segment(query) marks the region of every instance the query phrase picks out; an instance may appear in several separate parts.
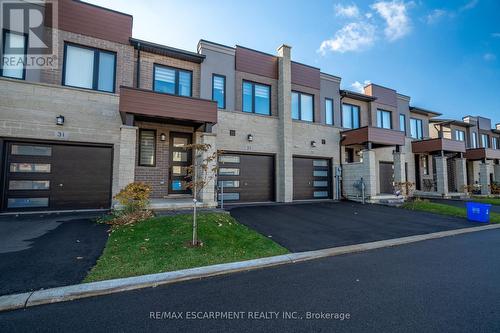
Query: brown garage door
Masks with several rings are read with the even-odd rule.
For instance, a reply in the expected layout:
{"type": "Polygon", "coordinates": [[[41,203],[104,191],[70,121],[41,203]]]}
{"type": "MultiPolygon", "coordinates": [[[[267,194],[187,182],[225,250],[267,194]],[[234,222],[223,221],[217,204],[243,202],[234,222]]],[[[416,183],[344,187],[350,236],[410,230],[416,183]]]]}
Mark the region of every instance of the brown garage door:
{"type": "Polygon", "coordinates": [[[94,209],[110,208],[111,202],[112,147],[37,143],[29,142],[5,142],[4,185],[2,209],[9,211],[36,210],[94,209]]]}
{"type": "Polygon", "coordinates": [[[219,202],[222,198],[220,188],[223,187],[223,193],[224,202],[230,203],[233,202],[267,202],[275,200],[274,191],[274,180],[275,176],[274,161],[274,156],[266,155],[232,154],[227,153],[223,155],[219,156],[219,175],[218,179],[219,191],[219,202]]]}
{"type": "Polygon", "coordinates": [[[314,159],[310,158],[294,157],[293,160],[293,200],[326,199],[331,198],[331,165],[329,160],[325,159],[314,159]]]}
{"type": "Polygon", "coordinates": [[[391,162],[379,162],[379,173],[380,189],[380,193],[383,194],[393,194],[394,192],[394,164],[391,162]]]}

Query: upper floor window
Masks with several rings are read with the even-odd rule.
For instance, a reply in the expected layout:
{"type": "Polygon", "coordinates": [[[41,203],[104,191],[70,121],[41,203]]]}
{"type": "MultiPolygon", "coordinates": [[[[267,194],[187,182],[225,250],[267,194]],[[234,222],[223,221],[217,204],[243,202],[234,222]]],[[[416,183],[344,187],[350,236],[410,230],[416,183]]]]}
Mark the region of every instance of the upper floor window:
{"type": "Polygon", "coordinates": [[[493,137],[492,140],[492,148],[496,150],[497,149],[499,149],[498,140],[498,138],[497,137],[493,137]]]}
{"type": "Polygon", "coordinates": [[[406,116],[404,114],[400,114],[399,118],[400,130],[401,131],[406,133],[406,116]]]}
{"type": "Polygon", "coordinates": [[[419,139],[419,140],[423,139],[423,122],[421,119],[411,118],[410,119],[410,135],[412,138],[419,139]]]}
{"type": "Polygon", "coordinates": [[[325,123],[328,125],[333,125],[334,123],[334,114],[333,99],[327,98],[325,100],[325,123]]]}
{"type": "Polygon", "coordinates": [[[392,121],[391,112],[383,110],[377,110],[377,127],[381,128],[390,129],[392,128],[392,121]]]}
{"type": "Polygon", "coordinates": [[[358,106],[347,104],[343,104],[342,107],[342,127],[346,128],[355,129],[360,127],[360,110],[358,106]]]}
{"type": "Polygon", "coordinates": [[[247,81],[243,81],[242,97],[243,101],[243,111],[253,113],[265,115],[271,115],[271,109],[270,86],[251,82],[247,81]]]}
{"type": "Polygon", "coordinates": [[[26,59],[27,45],[27,37],[25,34],[21,34],[4,30],[3,39],[3,53],[1,68],[1,76],[25,80],[25,72],[24,63],[26,59]]]}
{"type": "Polygon", "coordinates": [[[116,61],[116,53],[83,46],[79,46],[71,44],[65,44],[65,53],[63,73],[63,85],[109,92],[115,92],[116,61]]]}
{"type": "Polygon", "coordinates": [[[475,132],[473,132],[472,139],[472,148],[478,148],[478,134],[475,132]]]}
{"type": "Polygon", "coordinates": [[[465,141],[465,132],[461,130],[456,130],[455,133],[455,140],[458,141],[465,141]]]}
{"type": "Polygon", "coordinates": [[[153,90],[157,92],[172,94],[183,96],[192,97],[192,73],[191,71],[174,68],[169,67],[155,64],[154,67],[154,77],[153,90]]]}
{"type": "Polygon", "coordinates": [[[313,95],[306,94],[297,92],[292,92],[292,101],[291,105],[292,109],[292,119],[312,122],[314,120],[313,111],[313,95]]]}
{"type": "Polygon", "coordinates": [[[485,134],[481,134],[481,146],[484,148],[489,148],[489,136],[485,134]]]}
{"type": "Polygon", "coordinates": [[[212,82],[212,100],[216,101],[219,109],[225,109],[225,102],[226,104],[225,95],[225,89],[226,87],[225,76],[214,74],[213,73],[212,82]]]}

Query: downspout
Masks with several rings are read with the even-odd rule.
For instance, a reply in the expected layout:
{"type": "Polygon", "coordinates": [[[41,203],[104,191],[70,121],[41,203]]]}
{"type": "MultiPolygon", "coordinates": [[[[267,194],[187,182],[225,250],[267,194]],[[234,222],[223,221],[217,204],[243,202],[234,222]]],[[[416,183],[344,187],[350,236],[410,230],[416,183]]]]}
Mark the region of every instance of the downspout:
{"type": "Polygon", "coordinates": [[[136,72],[136,88],[140,88],[140,61],[141,49],[140,51],[141,45],[139,41],[137,44],[137,48],[138,52],[137,55],[136,72]]]}
{"type": "MultiPolygon", "coordinates": [[[[342,142],[346,138],[342,136],[339,141],[339,163],[341,170],[341,175],[339,180],[340,184],[339,189],[340,187],[340,193],[338,193],[338,197],[340,201],[341,198],[345,198],[343,195],[344,191],[343,182],[342,180],[344,171],[343,169],[342,150],[342,142]]],[[[341,119],[340,126],[342,129],[342,112],[343,100],[345,96],[341,96],[340,99],[340,113],[341,119]]]]}

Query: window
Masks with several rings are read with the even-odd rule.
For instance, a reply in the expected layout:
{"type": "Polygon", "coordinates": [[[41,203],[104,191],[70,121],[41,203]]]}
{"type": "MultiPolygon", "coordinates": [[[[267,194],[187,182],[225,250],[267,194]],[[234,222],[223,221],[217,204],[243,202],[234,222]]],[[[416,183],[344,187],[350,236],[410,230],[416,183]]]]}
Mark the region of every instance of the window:
{"type": "Polygon", "coordinates": [[[153,90],[157,92],[172,94],[176,95],[183,96],[191,97],[192,93],[192,71],[183,70],[155,64],[154,69],[153,90]]]}
{"type": "Polygon", "coordinates": [[[400,126],[400,131],[407,133],[406,132],[406,116],[404,114],[400,114],[399,118],[400,126]]]}
{"type": "Polygon", "coordinates": [[[25,79],[25,73],[24,62],[26,61],[27,43],[27,37],[25,34],[21,34],[8,31],[5,30],[3,37],[3,52],[1,74],[2,76],[19,79],[25,79]]]}
{"type": "Polygon", "coordinates": [[[421,155],[421,166],[423,173],[423,175],[429,175],[429,160],[427,155],[423,155],[422,157],[421,155]]]}
{"type": "Polygon", "coordinates": [[[333,100],[328,98],[326,98],[325,101],[325,123],[328,125],[333,125],[334,123],[334,117],[333,100]]]}
{"type": "Polygon", "coordinates": [[[313,186],[316,187],[328,187],[328,181],[313,181],[313,186]]]}
{"type": "Polygon", "coordinates": [[[377,127],[381,128],[390,129],[392,128],[392,125],[391,112],[383,110],[377,110],[377,127]]]}
{"type": "Polygon", "coordinates": [[[313,172],[313,176],[316,177],[328,177],[328,171],[320,170],[314,170],[313,172]]]}
{"type": "Polygon", "coordinates": [[[22,145],[18,145],[16,144],[11,146],[11,154],[14,155],[35,156],[51,156],[52,151],[51,147],[40,146],[22,145]]]}
{"type": "Polygon", "coordinates": [[[306,94],[298,92],[292,92],[292,119],[296,120],[300,120],[312,122],[314,120],[313,111],[313,95],[306,94]]]}
{"type": "Polygon", "coordinates": [[[10,208],[27,208],[44,207],[48,207],[49,202],[49,198],[8,198],[7,207],[10,208]]]}
{"type": "Polygon", "coordinates": [[[326,160],[313,160],[313,166],[318,167],[327,167],[328,165],[328,161],[326,160]]]}
{"type": "Polygon", "coordinates": [[[50,173],[51,171],[51,164],[39,163],[10,163],[10,166],[9,171],[12,173],[50,173]]]}
{"type": "Polygon", "coordinates": [[[92,48],[66,44],[65,51],[63,85],[102,91],[109,92],[115,92],[116,61],[116,53],[96,49],[92,48]]]}
{"type": "Polygon", "coordinates": [[[347,104],[343,104],[342,107],[342,127],[346,128],[355,129],[360,127],[360,114],[359,107],[357,106],[347,104]]]}
{"type": "Polygon", "coordinates": [[[327,198],[328,196],[328,191],[314,191],[313,194],[314,198],[327,198]]]}
{"type": "Polygon", "coordinates": [[[481,146],[484,148],[489,148],[489,136],[485,134],[481,134],[481,146]]]}
{"type": "Polygon", "coordinates": [[[455,140],[458,141],[465,141],[465,132],[461,130],[456,130],[455,133],[455,140]]]}
{"type": "Polygon", "coordinates": [[[240,173],[240,169],[238,168],[219,168],[219,175],[230,176],[238,176],[240,173]]]}
{"type": "Polygon", "coordinates": [[[155,166],[156,139],[156,130],[149,130],[141,129],[139,133],[140,138],[139,139],[139,145],[140,143],[139,152],[139,166],[155,166]]]}
{"type": "Polygon", "coordinates": [[[225,155],[221,155],[223,156],[219,156],[219,162],[224,163],[240,163],[240,158],[239,156],[225,155]]]}
{"type": "Polygon", "coordinates": [[[50,186],[50,181],[46,180],[10,180],[9,183],[9,190],[48,190],[50,186]]]}
{"type": "Polygon", "coordinates": [[[246,112],[267,115],[271,115],[270,108],[271,104],[270,95],[270,86],[255,83],[246,81],[243,81],[243,111],[246,112]]]}
{"type": "Polygon", "coordinates": [[[212,82],[212,100],[216,101],[219,109],[225,109],[225,91],[226,85],[225,80],[226,80],[225,76],[214,74],[213,73],[212,82]]]}
{"type": "Polygon", "coordinates": [[[497,149],[499,149],[498,143],[498,139],[497,137],[493,137],[492,140],[492,148],[496,150],[497,149]]]}
{"type": "Polygon", "coordinates": [[[218,183],[219,187],[230,188],[239,188],[240,184],[240,182],[236,180],[226,180],[224,181],[219,181],[218,183]]]}
{"type": "Polygon", "coordinates": [[[410,118],[410,134],[412,138],[417,139],[423,139],[423,123],[421,119],[410,118]]]}
{"type": "Polygon", "coordinates": [[[476,132],[473,132],[472,141],[472,148],[478,148],[478,136],[476,132]]]}
{"type": "Polygon", "coordinates": [[[239,193],[235,192],[231,193],[226,193],[220,194],[219,192],[218,197],[219,201],[221,200],[225,201],[234,200],[239,200],[240,198],[240,197],[239,193]]]}

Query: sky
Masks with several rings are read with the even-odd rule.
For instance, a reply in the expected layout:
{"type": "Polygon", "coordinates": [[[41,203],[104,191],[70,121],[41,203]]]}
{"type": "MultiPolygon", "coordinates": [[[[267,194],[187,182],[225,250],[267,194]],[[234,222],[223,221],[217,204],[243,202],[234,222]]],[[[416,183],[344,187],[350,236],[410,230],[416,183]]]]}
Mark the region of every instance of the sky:
{"type": "Polygon", "coordinates": [[[493,123],[500,123],[500,20],[498,16],[500,9],[500,0],[452,0],[447,1],[429,0],[361,0],[357,1],[297,0],[209,1],[139,0],[86,0],[92,3],[134,15],[133,37],[195,52],[199,40],[204,39],[231,46],[240,45],[276,55],[276,48],[284,43],[292,47],[292,60],[318,67],[324,72],[342,77],[342,89],[358,90],[370,82],[388,87],[411,97],[411,105],[443,113],[443,117],[459,119],[466,115],[481,115],[492,119],[493,123]]]}

